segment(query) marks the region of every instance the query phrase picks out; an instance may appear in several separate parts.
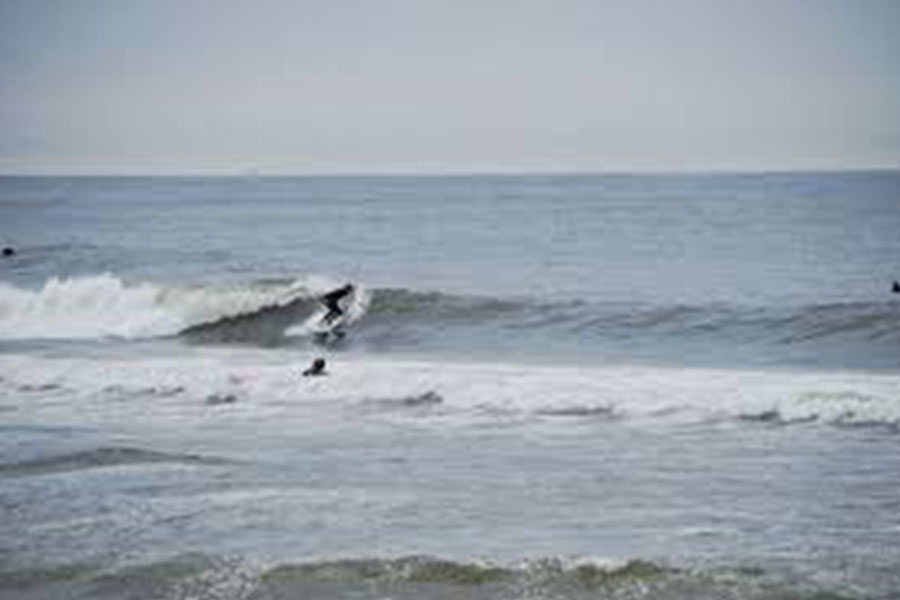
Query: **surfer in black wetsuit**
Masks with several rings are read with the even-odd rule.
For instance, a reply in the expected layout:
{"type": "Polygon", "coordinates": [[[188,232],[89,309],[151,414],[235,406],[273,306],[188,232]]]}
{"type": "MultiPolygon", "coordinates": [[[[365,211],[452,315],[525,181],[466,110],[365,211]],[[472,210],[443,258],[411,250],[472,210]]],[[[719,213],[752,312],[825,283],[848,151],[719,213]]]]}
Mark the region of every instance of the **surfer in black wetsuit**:
{"type": "Polygon", "coordinates": [[[351,283],[346,285],[325,294],[318,299],[329,311],[323,318],[323,322],[330,325],[338,318],[343,315],[345,311],[340,307],[339,302],[354,291],[354,287],[351,283]]]}
{"type": "Polygon", "coordinates": [[[900,282],[896,281],[893,282],[892,291],[894,293],[900,293],[900,282]]]}
{"type": "Polygon", "coordinates": [[[322,358],[316,358],[313,362],[311,366],[301,373],[304,377],[325,375],[325,360],[322,358]]]}

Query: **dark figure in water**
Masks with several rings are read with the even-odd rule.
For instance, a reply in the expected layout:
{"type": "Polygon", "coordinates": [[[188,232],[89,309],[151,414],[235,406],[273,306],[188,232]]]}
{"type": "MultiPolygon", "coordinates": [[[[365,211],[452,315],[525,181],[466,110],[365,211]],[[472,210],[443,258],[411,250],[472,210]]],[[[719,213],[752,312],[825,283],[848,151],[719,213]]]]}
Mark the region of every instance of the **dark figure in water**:
{"type": "Polygon", "coordinates": [[[895,281],[894,280],[892,289],[893,293],[900,293],[900,282],[895,281]]]}
{"type": "Polygon", "coordinates": [[[311,366],[301,373],[304,377],[311,376],[318,376],[326,374],[325,370],[325,360],[322,358],[316,358],[313,362],[311,366]]]}
{"type": "Polygon", "coordinates": [[[7,246],[8,247],[3,247],[2,253],[4,257],[9,257],[15,255],[15,249],[11,247],[7,246]]]}
{"type": "Polygon", "coordinates": [[[338,318],[343,315],[345,311],[339,306],[339,302],[354,291],[354,287],[351,283],[327,293],[320,297],[320,301],[329,311],[323,318],[323,322],[330,325],[338,318]]]}

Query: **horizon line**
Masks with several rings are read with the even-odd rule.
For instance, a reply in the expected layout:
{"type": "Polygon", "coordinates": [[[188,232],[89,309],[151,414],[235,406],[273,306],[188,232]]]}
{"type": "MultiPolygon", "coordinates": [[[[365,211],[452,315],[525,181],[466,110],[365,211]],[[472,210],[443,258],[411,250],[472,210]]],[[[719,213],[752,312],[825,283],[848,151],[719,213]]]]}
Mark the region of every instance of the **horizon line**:
{"type": "Polygon", "coordinates": [[[770,167],[705,167],[585,169],[545,168],[526,169],[504,168],[428,170],[320,170],[300,171],[296,170],[236,169],[232,171],[220,169],[205,170],[165,171],[70,171],[0,171],[0,178],[174,178],[178,177],[251,179],[258,178],[347,177],[458,177],[539,176],[630,176],[751,175],[870,173],[900,173],[900,164],[894,165],[874,165],[770,167]]]}

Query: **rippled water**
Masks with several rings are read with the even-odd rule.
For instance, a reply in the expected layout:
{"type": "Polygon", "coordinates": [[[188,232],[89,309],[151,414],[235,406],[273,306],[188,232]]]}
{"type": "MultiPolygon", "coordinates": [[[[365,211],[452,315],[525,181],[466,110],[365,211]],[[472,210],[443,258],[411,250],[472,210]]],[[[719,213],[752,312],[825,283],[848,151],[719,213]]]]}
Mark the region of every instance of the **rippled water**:
{"type": "Polygon", "coordinates": [[[0,266],[0,597],[20,598],[894,598],[900,591],[900,375],[900,304],[890,288],[900,269],[900,175],[885,173],[777,175],[512,177],[0,179],[0,237],[19,251],[0,266]],[[322,309],[314,297],[350,279],[360,286],[345,338],[324,340],[311,334],[322,309]],[[300,373],[318,355],[328,359],[327,377],[303,378],[300,373]]]}

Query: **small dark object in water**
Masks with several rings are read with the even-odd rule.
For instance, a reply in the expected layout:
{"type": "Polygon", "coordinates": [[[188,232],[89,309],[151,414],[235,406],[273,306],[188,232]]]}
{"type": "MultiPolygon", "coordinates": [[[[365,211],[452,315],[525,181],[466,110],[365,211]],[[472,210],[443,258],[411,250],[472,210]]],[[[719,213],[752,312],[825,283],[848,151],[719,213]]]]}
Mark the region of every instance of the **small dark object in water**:
{"type": "Polygon", "coordinates": [[[7,246],[3,248],[2,253],[4,257],[14,256],[16,252],[14,248],[7,246]]]}
{"type": "Polygon", "coordinates": [[[559,417],[594,417],[617,418],[616,412],[613,406],[609,405],[595,406],[576,405],[572,406],[565,406],[554,408],[546,408],[537,410],[537,414],[542,416],[559,417]]]}
{"type": "Polygon", "coordinates": [[[205,403],[212,406],[235,403],[237,400],[237,396],[233,394],[210,394],[206,399],[205,403]]]}
{"type": "Polygon", "coordinates": [[[420,395],[407,397],[400,400],[400,403],[404,406],[412,407],[421,406],[435,405],[443,403],[443,397],[435,391],[428,391],[420,395]]]}
{"type": "Polygon", "coordinates": [[[324,369],[326,364],[324,358],[316,358],[313,362],[311,366],[302,373],[303,376],[317,376],[326,374],[324,369]]]}
{"type": "Polygon", "coordinates": [[[893,293],[900,293],[900,282],[894,280],[892,289],[893,293]]]}
{"type": "Polygon", "coordinates": [[[778,410],[767,410],[759,413],[745,414],[739,415],[739,419],[745,421],[768,423],[784,424],[784,420],[778,410]]]}
{"type": "Polygon", "coordinates": [[[431,390],[420,394],[400,397],[396,398],[365,399],[362,404],[378,409],[396,409],[425,408],[438,406],[444,402],[444,398],[435,391],[431,390]]]}

